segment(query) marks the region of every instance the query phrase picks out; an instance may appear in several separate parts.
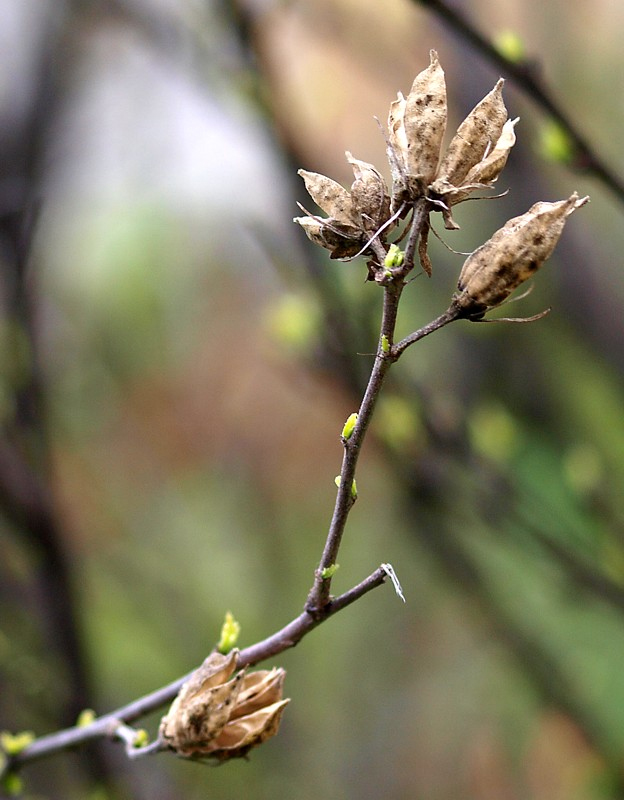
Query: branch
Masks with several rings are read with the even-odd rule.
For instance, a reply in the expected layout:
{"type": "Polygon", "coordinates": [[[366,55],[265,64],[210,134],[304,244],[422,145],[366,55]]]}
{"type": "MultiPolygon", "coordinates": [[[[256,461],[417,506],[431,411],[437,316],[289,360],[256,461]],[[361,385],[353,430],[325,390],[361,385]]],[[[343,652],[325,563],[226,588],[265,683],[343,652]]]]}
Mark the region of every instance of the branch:
{"type": "Polygon", "coordinates": [[[526,60],[515,62],[506,57],[484,36],[478,32],[470,20],[460,11],[453,8],[444,0],[411,0],[432,11],[456,33],[496,67],[540,107],[550,115],[566,133],[575,151],[573,166],[590,174],[613,192],[619,201],[624,203],[624,181],[600,157],[592,145],[552,95],[549,89],[539,77],[533,63],[526,60]]]}
{"type": "MultiPolygon", "coordinates": [[[[345,528],[349,513],[357,498],[355,486],[355,473],[363,442],[388,371],[400,354],[393,346],[400,297],[406,284],[405,278],[414,268],[414,257],[418,240],[428,224],[428,206],[424,198],[415,202],[408,243],[403,264],[393,268],[381,268],[378,281],[384,286],[383,308],[379,339],[373,368],[358,412],[355,426],[348,438],[343,438],[344,452],[334,510],[322,556],[306,604],[306,610],[316,615],[329,602],[332,576],[345,528]]],[[[440,318],[427,326],[429,333],[451,320],[449,308],[447,321],[439,323],[440,318]]]]}
{"type": "Polygon", "coordinates": [[[391,350],[392,359],[396,361],[408,347],[432,333],[460,317],[460,313],[456,306],[451,305],[446,311],[434,320],[416,331],[410,334],[394,346],[391,350]]]}
{"type": "MultiPolygon", "coordinates": [[[[192,672],[167,685],[93,721],[86,725],[66,729],[38,738],[20,752],[7,761],[2,774],[17,770],[29,763],[94,740],[105,738],[119,739],[125,742],[128,754],[133,756],[157,752],[159,748],[151,745],[139,749],[136,754],[132,754],[132,743],[127,724],[170,703],[175,697],[186,680],[191,676],[192,672]]],[[[348,606],[385,582],[388,576],[387,568],[381,566],[365,579],[345,593],[332,599],[314,614],[305,611],[273,635],[241,651],[238,663],[240,667],[251,666],[275,656],[297,644],[307,634],[327,619],[348,606]]]]}

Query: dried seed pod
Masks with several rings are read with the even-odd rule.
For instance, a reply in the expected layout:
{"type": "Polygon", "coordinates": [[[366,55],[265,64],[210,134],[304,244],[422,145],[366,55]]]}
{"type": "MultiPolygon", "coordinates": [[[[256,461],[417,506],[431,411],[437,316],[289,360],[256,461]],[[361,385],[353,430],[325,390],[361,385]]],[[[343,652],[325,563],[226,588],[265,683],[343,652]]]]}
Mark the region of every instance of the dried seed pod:
{"type": "Polygon", "coordinates": [[[452,218],[451,207],[464,200],[475,190],[491,188],[505,165],[511,148],[515,142],[514,127],[518,120],[509,121],[502,97],[503,79],[499,79],[492,91],[473,109],[459,127],[443,159],[435,179],[429,187],[430,199],[441,201],[441,209],[446,229],[455,229],[459,227],[452,218]]]}
{"type": "Polygon", "coordinates": [[[501,77],[494,87],[473,109],[459,127],[449,145],[438,170],[436,180],[455,187],[460,186],[472,168],[479,163],[498,141],[508,116],[502,96],[504,81],[501,77]]]}
{"type": "Polygon", "coordinates": [[[514,128],[520,118],[516,118],[505,122],[500,135],[493,149],[465,175],[465,184],[469,187],[470,185],[489,186],[495,182],[506,164],[511,149],[516,141],[514,128]]]}
{"type": "Polygon", "coordinates": [[[353,205],[351,196],[345,188],[332,179],[321,174],[300,169],[298,173],[304,180],[306,189],[316,204],[332,219],[343,224],[357,226],[357,219],[354,215],[353,205]]]}
{"type": "Polygon", "coordinates": [[[509,153],[516,140],[514,130],[518,118],[506,121],[495,147],[477,164],[469,171],[461,185],[456,187],[437,179],[431,186],[431,196],[441,200],[444,204],[442,211],[445,227],[451,230],[460,228],[452,217],[451,207],[463,201],[475,190],[491,188],[497,179],[507,161],[509,153]]]}
{"type": "Polygon", "coordinates": [[[439,164],[441,146],[445,131],[447,118],[447,103],[444,73],[438,59],[436,51],[431,50],[430,55],[430,66],[419,74],[414,80],[411,90],[406,99],[404,114],[404,126],[407,139],[407,154],[406,163],[409,180],[424,189],[433,179],[439,164]]]}
{"type": "Polygon", "coordinates": [[[390,199],[385,181],[377,169],[372,165],[356,159],[347,151],[346,156],[353,169],[355,178],[350,192],[332,179],[317,173],[299,170],[298,174],[303,177],[307,190],[317,205],[329,215],[326,219],[316,217],[308,212],[308,216],[294,218],[294,222],[302,226],[309,239],[330,251],[330,257],[334,259],[352,257],[358,254],[374,233],[386,223],[390,216],[390,199]]]}
{"type": "Polygon", "coordinates": [[[447,119],[447,104],[444,74],[436,52],[431,50],[429,67],[417,75],[406,99],[400,92],[397,99],[391,104],[388,119],[388,156],[393,179],[393,208],[397,207],[404,199],[414,199],[423,195],[428,184],[433,180],[439,163],[441,146],[447,119]]]}
{"type": "Polygon", "coordinates": [[[161,723],[159,734],[162,741],[179,755],[188,758],[213,758],[221,761],[245,755],[251,748],[263,742],[277,732],[283,708],[290,700],[282,698],[285,670],[277,669],[246,673],[242,670],[234,674],[238,661],[238,650],[233,650],[226,656],[216,653],[211,654],[183,686],[161,723]]]}
{"type": "Polygon", "coordinates": [[[386,183],[379,171],[371,164],[356,159],[347,151],[346,156],[353,169],[355,179],[351,188],[351,198],[353,213],[357,220],[361,222],[363,229],[370,231],[376,231],[390,216],[390,199],[386,183]]]}
{"type": "Polygon", "coordinates": [[[559,239],[568,216],[588,201],[588,197],[581,198],[575,193],[566,200],[552,203],[539,201],[524,214],[510,220],[487,241],[467,258],[460,273],[457,292],[453,298],[452,304],[460,316],[475,319],[481,319],[486,311],[499,305],[523,282],[529,278],[551,254],[559,239]]]}

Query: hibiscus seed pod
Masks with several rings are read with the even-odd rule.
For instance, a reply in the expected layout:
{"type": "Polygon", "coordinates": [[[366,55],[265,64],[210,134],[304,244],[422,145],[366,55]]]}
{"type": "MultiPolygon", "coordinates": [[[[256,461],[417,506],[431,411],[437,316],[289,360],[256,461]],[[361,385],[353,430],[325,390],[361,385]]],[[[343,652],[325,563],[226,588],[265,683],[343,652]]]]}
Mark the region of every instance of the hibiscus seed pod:
{"type": "Polygon", "coordinates": [[[540,202],[533,205],[525,214],[511,219],[486,242],[467,258],[460,273],[457,292],[454,296],[452,305],[463,318],[480,319],[488,309],[498,306],[523,282],[529,278],[551,254],[559,239],[568,216],[588,201],[588,197],[581,198],[575,193],[566,200],[552,203],[540,202]]]}
{"type": "Polygon", "coordinates": [[[433,179],[439,164],[441,147],[447,120],[447,102],[444,72],[439,62],[437,52],[433,50],[430,53],[430,65],[415,78],[410,92],[405,101],[403,123],[407,145],[406,163],[409,187],[417,196],[422,194],[427,186],[433,179]]]}
{"type": "Polygon", "coordinates": [[[281,668],[247,673],[243,670],[235,673],[238,662],[238,650],[234,649],[226,657],[217,652],[211,654],[183,686],[161,723],[159,734],[161,741],[180,756],[197,759],[209,758],[221,761],[246,755],[249,750],[277,733],[281,716],[288,699],[282,699],[285,671],[281,668]]]}
{"type": "Polygon", "coordinates": [[[298,173],[304,180],[306,189],[316,204],[330,217],[344,224],[356,224],[353,214],[353,206],[351,196],[344,187],[332,179],[321,174],[300,169],[298,173]]]}
{"type": "Polygon", "coordinates": [[[473,109],[461,124],[450,143],[438,170],[437,180],[442,180],[453,186],[459,186],[470,170],[482,160],[486,154],[494,147],[500,136],[508,116],[502,96],[504,81],[501,77],[494,87],[473,109]]]}
{"type": "Polygon", "coordinates": [[[354,214],[361,223],[363,228],[368,231],[373,231],[380,227],[390,216],[390,199],[385,181],[379,171],[371,164],[356,159],[347,151],[346,156],[353,169],[355,179],[351,188],[351,200],[354,214]]]}

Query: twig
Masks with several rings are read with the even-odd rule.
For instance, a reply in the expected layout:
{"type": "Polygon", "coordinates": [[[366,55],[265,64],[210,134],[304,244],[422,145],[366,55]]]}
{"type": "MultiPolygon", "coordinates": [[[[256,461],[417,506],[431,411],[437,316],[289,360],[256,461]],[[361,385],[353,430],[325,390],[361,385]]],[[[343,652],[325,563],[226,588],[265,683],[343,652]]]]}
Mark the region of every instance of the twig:
{"type": "MultiPolygon", "coordinates": [[[[8,760],[3,772],[14,771],[32,762],[97,739],[114,737],[133,744],[136,739],[136,731],[127,727],[127,724],[170,703],[192,672],[183,677],[112,712],[97,718],[92,723],[55,732],[37,739],[20,752],[8,760]]],[[[345,593],[331,600],[317,613],[313,615],[305,611],[275,634],[241,651],[238,663],[240,667],[250,666],[274,656],[294,646],[308,633],[327,619],[356,601],[387,580],[387,571],[380,566],[369,576],[345,593]]],[[[131,757],[138,757],[153,752],[157,752],[159,748],[153,743],[145,748],[136,748],[131,757]]]]}
{"type": "Polygon", "coordinates": [[[443,20],[454,31],[493,64],[531,99],[554,119],[567,135],[575,150],[574,166],[589,173],[612,191],[620,202],[624,203],[624,181],[600,157],[594,148],[570,117],[553,97],[543,81],[538,78],[534,66],[526,61],[515,62],[507,58],[484,36],[478,32],[466,15],[451,6],[444,0],[411,0],[416,4],[423,6],[443,20]]]}
{"type": "Polygon", "coordinates": [[[408,347],[430,334],[459,318],[459,314],[456,307],[450,306],[444,313],[431,322],[404,338],[391,349],[391,357],[395,362],[408,347]]]}
{"type": "Polygon", "coordinates": [[[393,346],[400,297],[405,286],[405,278],[414,268],[414,259],[418,240],[428,222],[427,200],[423,198],[415,203],[409,238],[402,265],[387,270],[382,280],[384,288],[383,309],[379,340],[375,360],[357,416],[357,421],[350,438],[343,440],[344,452],[334,510],[322,556],[306,604],[306,610],[313,614],[321,613],[325,605],[329,602],[332,576],[331,569],[337,562],[337,558],[349,513],[357,496],[354,483],[357,464],[363,442],[388,370],[407,346],[456,318],[450,308],[444,315],[413,334],[397,346],[393,346]]]}

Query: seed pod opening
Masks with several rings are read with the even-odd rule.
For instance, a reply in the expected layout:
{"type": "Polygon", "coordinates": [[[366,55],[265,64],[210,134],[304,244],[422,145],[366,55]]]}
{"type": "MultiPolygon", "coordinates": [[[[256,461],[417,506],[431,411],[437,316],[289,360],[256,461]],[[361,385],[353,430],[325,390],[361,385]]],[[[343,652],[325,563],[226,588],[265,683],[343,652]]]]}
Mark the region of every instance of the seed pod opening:
{"type": "Polygon", "coordinates": [[[247,673],[243,670],[235,673],[238,660],[238,650],[234,649],[226,656],[213,652],[183,686],[160,725],[159,738],[180,756],[197,759],[209,758],[221,761],[246,755],[249,750],[277,733],[282,713],[289,700],[282,698],[285,671],[281,669],[264,670],[247,673]]]}

